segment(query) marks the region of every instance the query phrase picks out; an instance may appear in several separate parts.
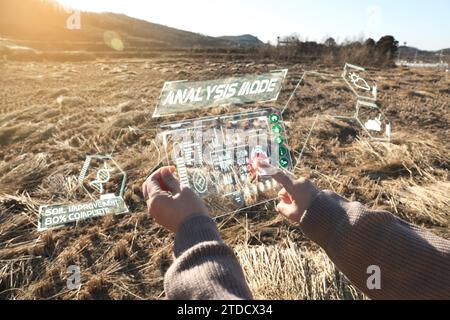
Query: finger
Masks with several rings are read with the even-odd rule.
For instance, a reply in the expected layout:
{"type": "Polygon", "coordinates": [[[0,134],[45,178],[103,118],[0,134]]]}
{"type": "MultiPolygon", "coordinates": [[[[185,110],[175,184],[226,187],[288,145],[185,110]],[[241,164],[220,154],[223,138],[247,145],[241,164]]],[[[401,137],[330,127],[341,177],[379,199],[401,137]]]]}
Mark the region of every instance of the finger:
{"type": "Polygon", "coordinates": [[[278,196],[280,199],[282,201],[286,203],[291,204],[293,201],[292,197],[289,194],[285,188],[283,188],[283,189],[279,191],[278,196]]]}
{"type": "Polygon", "coordinates": [[[142,191],[144,198],[144,200],[146,200],[148,196],[148,193],[146,185],[147,185],[145,181],[142,185],[142,191]]]}
{"type": "Polygon", "coordinates": [[[177,194],[181,192],[181,189],[179,181],[177,180],[173,174],[176,168],[172,167],[165,167],[161,169],[161,176],[162,186],[165,191],[169,191],[173,194],[177,194]]]}
{"type": "Polygon", "coordinates": [[[287,174],[280,170],[278,170],[272,177],[272,178],[283,186],[291,196],[295,193],[294,186],[294,180],[288,175],[287,174]]]}
{"type": "Polygon", "coordinates": [[[270,161],[271,160],[266,157],[263,157],[256,159],[257,174],[264,176],[272,176],[276,174],[279,170],[280,169],[276,167],[272,165],[271,165],[270,161]]]}
{"type": "Polygon", "coordinates": [[[276,208],[279,213],[288,218],[291,219],[297,215],[298,215],[297,211],[297,207],[293,205],[284,203],[285,202],[280,202],[277,206],[276,208]]]}
{"type": "Polygon", "coordinates": [[[161,169],[159,169],[156,171],[145,181],[143,189],[144,193],[144,196],[150,198],[152,195],[162,191],[161,184],[161,169]]]}

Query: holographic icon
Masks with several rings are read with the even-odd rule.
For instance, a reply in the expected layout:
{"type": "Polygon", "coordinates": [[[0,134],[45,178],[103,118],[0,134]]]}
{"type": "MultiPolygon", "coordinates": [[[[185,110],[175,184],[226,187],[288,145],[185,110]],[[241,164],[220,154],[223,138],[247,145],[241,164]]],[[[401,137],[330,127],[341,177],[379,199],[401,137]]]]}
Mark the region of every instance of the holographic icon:
{"type": "Polygon", "coordinates": [[[267,152],[265,151],[264,150],[262,146],[256,146],[256,147],[252,149],[251,154],[250,160],[256,159],[259,158],[267,158],[267,152]]]}
{"type": "Polygon", "coordinates": [[[87,156],[79,176],[78,180],[84,191],[94,199],[98,197],[105,198],[112,195],[119,197],[123,197],[127,178],[127,175],[114,160],[111,155],[90,155],[92,156],[87,156]]]}
{"type": "Polygon", "coordinates": [[[279,162],[279,163],[282,168],[287,168],[289,165],[289,160],[286,158],[281,158],[279,162]]]}
{"type": "Polygon", "coordinates": [[[273,125],[272,129],[274,133],[278,134],[282,132],[282,126],[278,124],[274,126],[273,125]]]}
{"type": "Polygon", "coordinates": [[[98,169],[97,175],[95,180],[89,183],[89,185],[99,192],[101,194],[103,194],[105,190],[104,189],[103,185],[109,182],[109,181],[111,177],[111,172],[115,171],[114,170],[114,169],[108,167],[107,163],[104,163],[104,168],[99,170],[98,169]]]}
{"type": "Polygon", "coordinates": [[[357,110],[355,118],[358,123],[371,139],[377,141],[390,141],[392,133],[392,126],[390,122],[381,110],[376,103],[372,102],[362,101],[357,101],[357,110]]]}
{"type": "Polygon", "coordinates": [[[289,154],[287,153],[289,152],[287,148],[283,146],[280,146],[279,149],[279,153],[280,157],[284,157],[289,154]]]}
{"type": "Polygon", "coordinates": [[[190,184],[186,167],[186,158],[182,148],[180,144],[179,143],[175,143],[173,149],[173,155],[174,163],[178,172],[181,187],[185,187],[189,188],[190,184]]]}
{"type": "Polygon", "coordinates": [[[370,85],[368,79],[369,76],[365,68],[346,63],[343,72],[342,77],[348,86],[356,96],[358,100],[362,100],[377,101],[377,87],[375,82],[372,80],[370,85]]]}
{"type": "Polygon", "coordinates": [[[275,124],[279,122],[280,121],[280,117],[279,115],[274,113],[275,114],[271,114],[270,117],[270,122],[273,124],[275,124]]]}
{"type": "Polygon", "coordinates": [[[364,127],[368,130],[374,131],[381,132],[382,128],[381,127],[382,123],[381,122],[381,114],[375,119],[369,119],[364,125],[364,127]]]}
{"type": "Polygon", "coordinates": [[[275,142],[279,145],[282,145],[284,142],[284,138],[282,136],[278,136],[275,138],[275,142]]]}
{"type": "Polygon", "coordinates": [[[193,175],[193,184],[195,189],[198,193],[203,194],[208,191],[207,184],[207,178],[203,172],[199,170],[196,170],[193,175]]]}
{"type": "Polygon", "coordinates": [[[366,80],[365,80],[359,75],[354,72],[351,72],[349,76],[350,80],[353,84],[356,87],[363,90],[370,91],[371,89],[371,88],[367,82],[366,80]]]}

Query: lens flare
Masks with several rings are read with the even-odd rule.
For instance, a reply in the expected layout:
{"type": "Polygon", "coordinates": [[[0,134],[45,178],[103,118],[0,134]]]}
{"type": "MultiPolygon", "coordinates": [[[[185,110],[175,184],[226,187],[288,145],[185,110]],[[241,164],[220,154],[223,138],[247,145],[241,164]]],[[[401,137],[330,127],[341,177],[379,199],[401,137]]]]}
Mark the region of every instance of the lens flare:
{"type": "Polygon", "coordinates": [[[104,34],[104,41],[106,45],[117,51],[123,51],[124,49],[124,44],[120,36],[117,32],[111,31],[106,31],[104,34]]]}

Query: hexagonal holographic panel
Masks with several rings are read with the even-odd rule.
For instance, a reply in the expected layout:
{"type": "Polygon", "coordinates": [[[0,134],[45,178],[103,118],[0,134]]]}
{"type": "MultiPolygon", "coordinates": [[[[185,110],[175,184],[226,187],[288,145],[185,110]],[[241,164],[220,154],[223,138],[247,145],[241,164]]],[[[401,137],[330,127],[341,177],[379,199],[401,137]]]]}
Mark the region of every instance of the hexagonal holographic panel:
{"type": "Polygon", "coordinates": [[[79,177],[79,182],[80,184],[87,194],[96,199],[112,196],[119,197],[123,197],[125,187],[127,178],[127,175],[114,160],[111,156],[91,155],[86,158],[79,177]]]}
{"type": "Polygon", "coordinates": [[[344,67],[344,71],[342,77],[349,87],[359,100],[377,101],[377,87],[375,81],[371,80],[369,75],[364,68],[347,63],[344,67]]]}
{"type": "Polygon", "coordinates": [[[390,141],[392,132],[391,124],[384,114],[376,104],[372,102],[358,101],[356,107],[357,111],[356,118],[358,122],[371,139],[381,141],[390,141]]]}

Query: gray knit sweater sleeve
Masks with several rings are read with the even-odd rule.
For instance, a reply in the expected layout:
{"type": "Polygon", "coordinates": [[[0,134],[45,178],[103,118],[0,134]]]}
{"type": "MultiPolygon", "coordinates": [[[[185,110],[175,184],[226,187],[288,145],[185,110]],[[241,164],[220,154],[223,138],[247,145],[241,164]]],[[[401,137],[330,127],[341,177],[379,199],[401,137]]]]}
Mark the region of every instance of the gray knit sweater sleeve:
{"type": "Polygon", "coordinates": [[[188,220],[181,226],[176,235],[174,252],[176,260],[166,274],[164,285],[167,299],[184,300],[250,300],[252,296],[245,279],[243,271],[232,249],[223,243],[215,223],[210,217],[202,216],[197,216],[188,220]]]}
{"type": "MultiPolygon", "coordinates": [[[[300,225],[305,235],[321,246],[336,265],[358,288],[374,299],[450,299],[450,241],[445,240],[425,230],[407,223],[387,212],[368,210],[359,203],[352,203],[329,191],[325,191],[320,193],[302,218],[300,225]],[[375,266],[380,272],[381,289],[369,289],[367,284],[372,271],[375,266]]],[[[247,285],[241,268],[232,250],[223,243],[213,220],[203,216],[197,216],[184,223],[177,234],[175,242],[175,252],[176,260],[167,273],[165,279],[166,296],[170,299],[251,299],[251,294],[247,285]]]]}
{"type": "Polygon", "coordinates": [[[310,208],[302,218],[300,224],[303,231],[309,238],[321,246],[339,269],[362,291],[371,299],[450,299],[450,242],[435,235],[426,230],[410,224],[385,211],[370,211],[358,202],[350,202],[336,194],[329,191],[323,191],[317,197],[310,208]],[[374,266],[379,269],[381,289],[369,289],[368,282],[374,266]]]}

